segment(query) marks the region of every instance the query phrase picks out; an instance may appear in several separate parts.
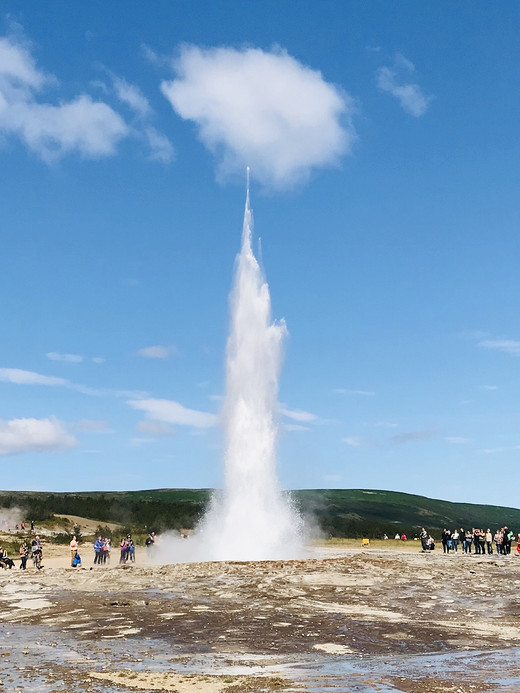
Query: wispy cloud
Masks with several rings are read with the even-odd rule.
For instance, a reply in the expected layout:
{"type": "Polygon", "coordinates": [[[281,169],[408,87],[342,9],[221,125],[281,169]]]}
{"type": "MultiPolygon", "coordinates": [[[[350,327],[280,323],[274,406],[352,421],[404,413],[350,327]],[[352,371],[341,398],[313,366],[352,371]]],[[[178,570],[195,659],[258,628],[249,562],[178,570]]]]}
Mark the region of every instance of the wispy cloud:
{"type": "Polygon", "coordinates": [[[377,84],[380,90],[389,93],[397,99],[404,110],[415,117],[420,117],[426,112],[433,97],[426,95],[418,84],[409,80],[415,71],[415,67],[413,63],[408,60],[402,55],[398,54],[392,67],[381,67],[376,74],[377,84]]]}
{"type": "Polygon", "coordinates": [[[42,452],[59,452],[77,445],[77,440],[67,432],[62,423],[55,418],[38,419],[30,418],[21,418],[8,421],[0,421],[0,456],[16,454],[33,451],[42,452]]]}
{"type": "Polygon", "coordinates": [[[302,422],[311,422],[316,421],[318,417],[312,413],[297,409],[293,410],[288,409],[282,406],[280,409],[281,414],[290,419],[295,421],[302,422]]]}
{"type": "Polygon", "coordinates": [[[291,432],[298,431],[309,431],[313,430],[310,427],[301,425],[302,424],[291,424],[287,423],[282,427],[287,431],[291,432]]]}
{"type": "Polygon", "coordinates": [[[141,356],[146,358],[155,359],[166,359],[170,356],[175,353],[176,350],[172,347],[165,346],[159,345],[150,346],[139,349],[137,353],[141,356]]]}
{"type": "Polygon", "coordinates": [[[49,352],[45,355],[49,360],[56,361],[60,361],[70,363],[80,363],[84,361],[84,356],[77,354],[63,353],[53,352],[49,352]]]}
{"type": "Polygon", "coordinates": [[[269,51],[251,48],[240,50],[225,47],[204,49],[191,45],[183,47],[174,65],[177,78],[161,83],[161,90],[176,112],[184,119],[197,123],[200,141],[218,158],[219,175],[224,177],[237,172],[242,174],[247,164],[251,167],[251,174],[267,186],[286,189],[307,178],[315,168],[337,163],[341,156],[349,152],[355,139],[352,117],[354,111],[352,99],[333,85],[326,82],[320,72],[310,69],[280,49],[269,51]]]}
{"type": "Polygon", "coordinates": [[[375,392],[366,390],[351,389],[341,388],[335,388],[333,391],[334,394],[347,395],[354,395],[366,397],[371,397],[375,396],[375,392]]]}
{"type": "Polygon", "coordinates": [[[131,108],[134,113],[141,118],[146,119],[151,115],[152,110],[148,101],[139,88],[135,85],[128,83],[124,78],[113,76],[113,83],[117,98],[131,108]]]}
{"type": "Polygon", "coordinates": [[[64,378],[44,375],[31,371],[21,369],[5,368],[0,368],[0,382],[7,382],[20,385],[37,385],[63,387],[86,395],[99,397],[106,396],[110,396],[128,398],[137,398],[146,397],[146,393],[138,391],[124,390],[120,390],[108,388],[94,388],[74,382],[64,378]]]}
{"type": "Polygon", "coordinates": [[[132,437],[129,441],[129,445],[132,447],[140,447],[155,442],[155,438],[145,437],[132,437]]]}
{"type": "Polygon", "coordinates": [[[172,162],[175,158],[175,150],[168,137],[151,126],[144,127],[144,135],[147,141],[150,151],[150,159],[166,164],[172,162]]]}
{"type": "Polygon", "coordinates": [[[350,436],[342,439],[344,443],[352,447],[369,447],[377,445],[377,442],[372,439],[359,436],[350,436]]]}
{"type": "Polygon", "coordinates": [[[84,91],[71,99],[65,99],[60,94],[60,83],[56,77],[46,72],[36,64],[28,42],[12,36],[2,36],[0,40],[0,137],[17,139],[46,162],[51,163],[69,154],[79,153],[82,157],[94,159],[114,155],[121,140],[131,137],[145,142],[150,154],[150,159],[168,163],[175,158],[174,148],[167,136],[155,129],[151,123],[153,111],[148,100],[137,86],[106,70],[113,84],[108,86],[101,80],[92,80],[87,86],[98,94],[96,99],[84,91]],[[111,99],[118,106],[129,109],[128,122],[107,102],[111,99]],[[44,89],[56,91],[57,95],[54,101],[44,101],[41,95],[44,89]]]}
{"type": "Polygon", "coordinates": [[[471,442],[470,439],[464,437],[456,436],[447,436],[449,437],[445,437],[445,441],[456,445],[465,445],[471,442]]]}
{"type": "Polygon", "coordinates": [[[28,47],[12,37],[0,37],[0,132],[4,137],[15,136],[44,160],[50,162],[72,152],[76,152],[87,158],[98,158],[114,154],[118,142],[129,134],[129,129],[123,119],[107,103],[93,100],[88,94],[81,94],[69,101],[61,100],[56,104],[41,102],[37,96],[44,86],[51,87],[59,85],[57,80],[37,67],[28,47]]]}
{"type": "Polygon", "coordinates": [[[208,428],[217,424],[217,417],[213,414],[194,410],[186,408],[179,403],[171,400],[148,398],[146,399],[139,399],[129,400],[126,404],[135,409],[144,412],[147,418],[158,421],[173,424],[198,428],[208,428]]]}
{"type": "Polygon", "coordinates": [[[518,356],[520,355],[520,340],[502,339],[485,339],[478,342],[478,346],[490,350],[494,350],[513,355],[518,356]]]}
{"type": "Polygon", "coordinates": [[[57,386],[68,386],[70,385],[69,381],[61,377],[47,376],[39,374],[35,372],[20,369],[6,368],[0,368],[0,381],[13,383],[15,384],[34,385],[57,386]]]}
{"type": "Polygon", "coordinates": [[[130,108],[135,116],[132,128],[136,135],[144,139],[149,147],[151,159],[167,164],[175,159],[175,150],[170,140],[165,134],[160,132],[151,124],[154,114],[153,110],[148,100],[137,86],[128,82],[124,79],[109,72],[116,96],[120,101],[130,108]]]}
{"type": "Polygon", "coordinates": [[[147,435],[162,437],[167,436],[175,435],[175,429],[168,423],[162,421],[146,420],[142,420],[137,423],[135,427],[138,432],[147,435]]]}
{"type": "Polygon", "coordinates": [[[513,446],[507,446],[491,448],[485,448],[477,450],[477,454],[488,455],[493,455],[513,451],[520,450],[520,445],[515,445],[513,446]]]}
{"type": "Polygon", "coordinates": [[[101,357],[89,357],[87,358],[80,354],[65,353],[55,352],[49,352],[46,354],[46,358],[52,361],[70,363],[81,363],[87,360],[97,364],[105,363],[105,359],[101,357]]]}
{"type": "Polygon", "coordinates": [[[391,437],[389,442],[400,444],[411,442],[415,442],[427,440],[435,437],[435,433],[430,430],[423,430],[419,431],[413,431],[400,434],[391,437]]]}

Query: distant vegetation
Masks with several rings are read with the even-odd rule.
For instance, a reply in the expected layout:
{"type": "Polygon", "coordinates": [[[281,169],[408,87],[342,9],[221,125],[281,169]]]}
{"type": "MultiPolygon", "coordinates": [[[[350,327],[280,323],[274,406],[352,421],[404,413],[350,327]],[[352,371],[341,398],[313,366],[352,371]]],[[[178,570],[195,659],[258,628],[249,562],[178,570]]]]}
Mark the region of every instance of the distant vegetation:
{"type": "Polygon", "coordinates": [[[307,490],[295,491],[292,495],[299,504],[303,513],[312,515],[326,536],[360,538],[360,537],[381,538],[385,533],[391,538],[397,531],[411,537],[415,536],[423,526],[436,538],[440,538],[440,534],[443,528],[469,528],[474,527],[495,529],[505,525],[520,532],[520,510],[512,508],[477,504],[457,503],[432,499],[422,496],[390,491],[349,489],[350,490],[307,490]]]}
{"type": "MultiPolygon", "coordinates": [[[[494,529],[506,525],[520,532],[520,510],[506,507],[456,503],[431,499],[421,496],[388,491],[362,490],[298,490],[290,494],[302,514],[311,518],[326,537],[381,538],[385,533],[392,538],[398,532],[414,537],[423,526],[437,538],[443,528],[478,527],[494,529]]],[[[20,508],[27,522],[33,519],[37,524],[49,520],[54,514],[75,515],[94,520],[100,524],[115,523],[136,533],[152,529],[159,531],[170,529],[193,529],[201,517],[212,493],[210,489],[161,489],[148,491],[120,492],[51,493],[43,492],[0,492],[0,508],[20,508]]]]}

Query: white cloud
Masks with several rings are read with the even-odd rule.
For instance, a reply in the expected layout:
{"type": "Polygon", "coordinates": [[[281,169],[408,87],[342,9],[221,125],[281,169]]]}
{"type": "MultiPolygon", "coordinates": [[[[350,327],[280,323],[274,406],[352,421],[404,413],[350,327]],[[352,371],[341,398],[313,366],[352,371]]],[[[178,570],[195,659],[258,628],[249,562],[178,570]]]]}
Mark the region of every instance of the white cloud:
{"type": "Polygon", "coordinates": [[[9,455],[32,451],[51,452],[58,452],[77,445],[77,440],[67,432],[61,423],[56,418],[42,419],[23,418],[6,421],[0,421],[0,456],[9,455]]]}
{"type": "Polygon", "coordinates": [[[163,81],[160,88],[180,117],[197,123],[200,141],[219,159],[219,174],[224,177],[238,172],[243,175],[246,165],[251,166],[251,175],[267,186],[285,189],[306,178],[316,168],[337,163],[342,155],[349,153],[356,136],[352,124],[353,100],[333,85],[325,81],[320,72],[308,68],[281,49],[269,52],[252,48],[241,50],[226,47],[205,49],[185,45],[174,65],[177,78],[171,81],[163,81]]]}
{"type": "Polygon", "coordinates": [[[135,427],[138,432],[148,435],[158,436],[161,437],[173,435],[175,434],[175,429],[173,429],[171,425],[165,422],[152,420],[144,420],[138,422],[135,427]]]}
{"type": "Polygon", "coordinates": [[[154,420],[167,423],[189,426],[197,428],[206,428],[214,426],[217,422],[217,418],[214,414],[188,409],[177,402],[169,400],[148,398],[149,399],[142,399],[130,400],[126,403],[133,408],[144,412],[148,419],[154,420]]]}
{"type": "Polygon", "coordinates": [[[73,354],[53,352],[47,352],[46,357],[50,360],[57,361],[61,361],[71,363],[80,363],[84,360],[83,356],[77,354],[73,354]]]}
{"type": "Polygon", "coordinates": [[[175,151],[173,146],[168,137],[149,124],[154,113],[148,100],[137,86],[129,83],[124,79],[111,74],[115,93],[118,99],[132,110],[136,117],[136,121],[133,124],[134,134],[145,140],[149,148],[150,152],[149,159],[164,163],[169,163],[175,159],[175,151]]]}
{"type": "Polygon", "coordinates": [[[141,447],[140,446],[149,444],[154,442],[154,438],[138,437],[134,437],[129,440],[130,447],[135,447],[141,447]]]}
{"type": "Polygon", "coordinates": [[[0,368],[0,381],[14,383],[14,384],[58,386],[68,386],[71,384],[67,380],[59,377],[47,376],[42,375],[35,372],[20,369],[4,368],[0,368]]]}
{"type": "Polygon", "coordinates": [[[461,445],[467,444],[471,441],[467,438],[458,436],[449,436],[445,438],[446,441],[452,444],[461,445]]]}
{"type": "Polygon", "coordinates": [[[410,77],[415,71],[415,66],[402,55],[397,55],[393,67],[381,67],[376,74],[378,87],[382,91],[389,93],[397,99],[404,110],[415,117],[420,117],[426,112],[433,97],[425,95],[418,84],[408,81],[410,77]]]}
{"type": "Polygon", "coordinates": [[[146,358],[157,359],[165,359],[169,357],[174,351],[173,347],[169,347],[159,345],[146,347],[139,349],[137,353],[141,356],[146,358]]]}
{"type": "Polygon", "coordinates": [[[61,386],[86,395],[100,397],[109,396],[138,399],[148,396],[146,392],[126,390],[116,390],[108,388],[94,388],[80,384],[71,382],[70,380],[59,377],[41,375],[35,372],[20,369],[0,368],[0,381],[16,384],[27,385],[61,386]]]}
{"type": "Polygon", "coordinates": [[[284,429],[291,432],[294,431],[309,431],[313,430],[309,427],[298,424],[284,424],[284,429]]]}
{"type": "Polygon", "coordinates": [[[344,394],[362,396],[370,397],[375,396],[375,392],[371,391],[340,388],[337,388],[332,391],[336,394],[344,394]]]}
{"type": "Polygon", "coordinates": [[[150,157],[152,160],[159,161],[162,163],[169,163],[175,159],[175,150],[169,139],[163,134],[157,131],[154,127],[149,126],[144,129],[144,134],[147,140],[150,150],[150,157]]]}
{"type": "Polygon", "coordinates": [[[151,115],[152,110],[148,101],[137,86],[128,83],[125,79],[118,77],[113,77],[114,88],[116,93],[117,98],[128,106],[141,118],[146,118],[151,115]]]}
{"type": "Polygon", "coordinates": [[[159,54],[146,44],[141,44],[141,51],[146,61],[150,64],[154,66],[162,68],[170,66],[170,60],[159,54]]]}
{"type": "Polygon", "coordinates": [[[492,448],[488,448],[477,450],[477,454],[489,455],[493,455],[511,451],[516,450],[520,450],[520,445],[515,445],[513,446],[509,446],[492,448]]]}
{"type": "Polygon", "coordinates": [[[0,134],[17,137],[30,149],[46,161],[53,161],[71,152],[75,151],[88,158],[97,158],[113,154],[118,141],[128,134],[128,129],[123,119],[106,103],[92,100],[90,96],[82,94],[69,101],[61,101],[56,105],[39,101],[36,95],[45,87],[56,83],[55,79],[38,69],[27,47],[11,37],[0,37],[0,134]]]}
{"type": "Polygon", "coordinates": [[[487,339],[479,342],[478,345],[479,347],[491,350],[495,350],[517,356],[520,355],[520,340],[502,339],[487,339]]]}
{"type": "Polygon", "coordinates": [[[290,410],[281,406],[280,412],[286,417],[299,422],[309,422],[316,421],[317,416],[311,413],[301,410],[290,410]]]}
{"type": "Polygon", "coordinates": [[[363,438],[356,436],[351,436],[341,439],[348,445],[354,447],[359,447],[367,445],[363,438]]]}

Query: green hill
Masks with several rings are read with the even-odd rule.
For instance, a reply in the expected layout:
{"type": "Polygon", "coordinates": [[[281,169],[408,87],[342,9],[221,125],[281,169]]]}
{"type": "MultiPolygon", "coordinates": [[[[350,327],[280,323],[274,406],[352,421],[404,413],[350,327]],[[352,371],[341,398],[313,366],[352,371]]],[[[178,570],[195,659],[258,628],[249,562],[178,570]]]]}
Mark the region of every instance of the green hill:
{"type": "Polygon", "coordinates": [[[504,525],[520,531],[520,509],[479,504],[457,503],[433,499],[422,496],[391,491],[354,489],[342,490],[324,490],[302,490],[293,492],[293,496],[297,501],[305,514],[311,514],[325,533],[338,537],[356,537],[367,536],[371,538],[381,537],[385,533],[392,537],[397,530],[413,537],[424,525],[434,536],[438,537],[443,528],[479,527],[495,529],[504,525]]]}
{"type": "MultiPolygon", "coordinates": [[[[317,489],[292,491],[290,495],[301,513],[318,525],[326,536],[339,537],[381,537],[385,533],[392,536],[398,531],[413,537],[423,525],[437,538],[443,528],[478,527],[495,529],[505,525],[520,532],[520,510],[514,508],[443,501],[416,495],[390,491],[358,489],[338,490],[317,489]]],[[[44,521],[55,513],[80,516],[104,523],[113,522],[137,531],[152,527],[158,531],[170,528],[179,529],[193,528],[203,513],[212,493],[212,489],[158,489],[127,492],[97,492],[65,493],[0,491],[0,508],[20,508],[27,520],[44,521]]]]}

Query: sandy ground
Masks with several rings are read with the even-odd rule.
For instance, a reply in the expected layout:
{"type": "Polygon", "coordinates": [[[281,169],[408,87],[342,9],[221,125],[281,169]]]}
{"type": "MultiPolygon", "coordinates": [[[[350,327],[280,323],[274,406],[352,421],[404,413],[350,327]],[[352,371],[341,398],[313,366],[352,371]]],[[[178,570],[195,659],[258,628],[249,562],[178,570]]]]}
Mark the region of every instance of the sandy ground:
{"type": "Polygon", "coordinates": [[[240,563],[236,562],[146,566],[144,548],[133,565],[91,566],[92,555],[83,550],[84,567],[71,570],[68,547],[47,546],[41,571],[12,569],[0,571],[0,690],[49,693],[60,691],[165,691],[214,693],[247,691],[424,692],[479,693],[483,691],[520,691],[520,557],[426,554],[416,551],[362,550],[345,546],[314,548],[308,560],[240,563]]]}

